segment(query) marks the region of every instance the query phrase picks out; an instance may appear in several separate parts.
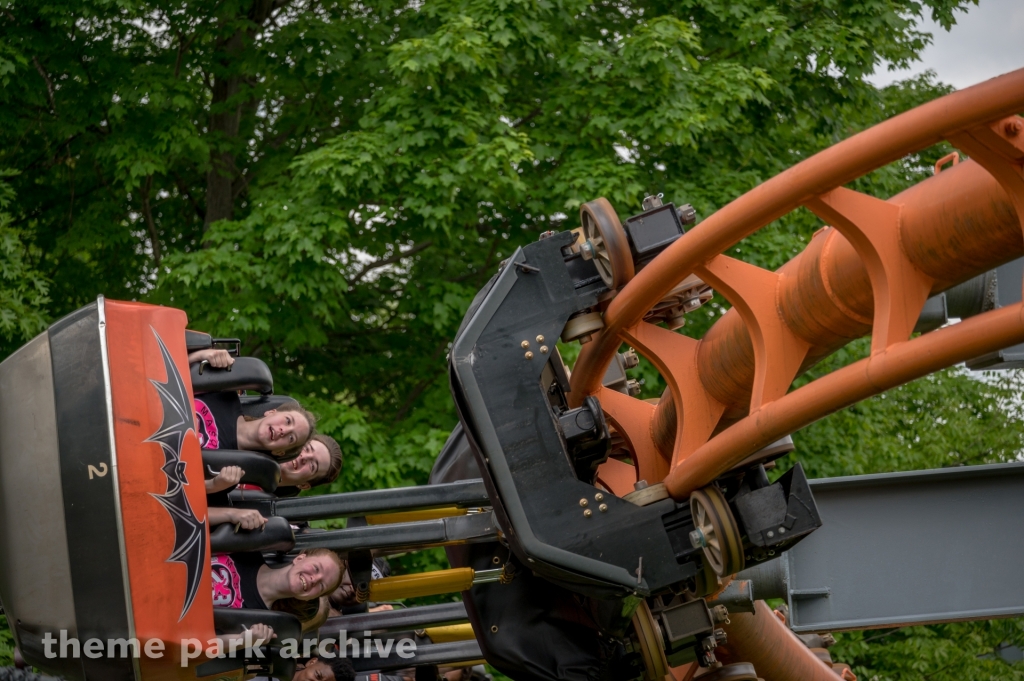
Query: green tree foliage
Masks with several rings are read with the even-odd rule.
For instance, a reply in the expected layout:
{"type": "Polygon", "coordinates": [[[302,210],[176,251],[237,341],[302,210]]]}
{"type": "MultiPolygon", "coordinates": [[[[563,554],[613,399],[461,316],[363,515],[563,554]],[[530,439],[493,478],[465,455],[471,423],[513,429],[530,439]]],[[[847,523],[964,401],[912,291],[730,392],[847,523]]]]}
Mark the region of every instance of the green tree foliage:
{"type": "Polygon", "coordinates": [[[5,616],[0,615],[0,666],[8,666],[13,664],[14,645],[13,636],[9,627],[5,616]]]}
{"type": "Polygon", "coordinates": [[[39,259],[39,250],[33,244],[30,230],[18,225],[9,211],[15,193],[8,181],[14,172],[0,170],[0,342],[20,341],[32,337],[45,327],[47,315],[43,307],[50,301],[47,296],[49,284],[43,275],[34,268],[33,263],[39,259]]]}
{"type": "MultiPolygon", "coordinates": [[[[929,38],[912,27],[926,13],[947,27],[972,0],[693,0],[590,3],[579,0],[430,0],[426,2],[303,0],[223,0],[205,3],[163,0],[0,0],[0,169],[0,244],[0,353],[7,354],[53,319],[102,295],[182,306],[196,328],[244,339],[245,350],[271,364],[280,391],[298,396],[321,416],[321,428],[339,439],[347,454],[345,472],[334,491],[422,483],[454,420],[444,365],[448,345],[472,296],[511,251],[549,229],[572,228],[580,203],[604,195],[626,216],[648,191],[693,204],[703,217],[778,172],[865,127],[948,91],[927,77],[879,90],[864,80],[883,61],[903,66],[918,55],[929,38]]],[[[817,476],[1008,460],[1021,449],[1013,384],[977,381],[953,369],[843,411],[797,434],[800,460],[817,476]]],[[[1004,663],[976,657],[1001,641],[1016,641],[1015,623],[979,623],[843,636],[840,651],[867,677],[913,679],[1010,674],[1004,663]]],[[[734,256],[774,268],[800,251],[819,222],[800,211],[740,243],[734,256]]],[[[884,198],[919,180],[944,149],[935,147],[858,180],[857,188],[884,198]]],[[[717,303],[693,315],[685,332],[698,337],[725,309],[717,303]]],[[[820,372],[859,357],[864,345],[853,345],[814,370],[820,372]]],[[[638,370],[649,396],[664,386],[648,364],[638,370]]],[[[415,568],[437,558],[409,558],[415,568]]]]}

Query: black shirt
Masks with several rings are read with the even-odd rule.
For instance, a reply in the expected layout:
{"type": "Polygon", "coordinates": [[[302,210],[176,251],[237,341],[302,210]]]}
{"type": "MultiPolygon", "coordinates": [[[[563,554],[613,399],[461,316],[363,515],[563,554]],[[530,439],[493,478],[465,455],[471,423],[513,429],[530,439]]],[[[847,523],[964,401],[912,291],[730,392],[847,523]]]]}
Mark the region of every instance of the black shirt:
{"type": "Polygon", "coordinates": [[[258,551],[226,554],[215,554],[211,561],[213,605],[217,607],[256,609],[269,609],[259,593],[257,586],[257,576],[260,569],[266,564],[262,555],[258,551]]]}
{"type": "Polygon", "coordinates": [[[197,419],[198,430],[197,435],[202,449],[238,449],[237,432],[237,422],[242,413],[240,400],[238,394],[233,391],[205,393],[193,398],[197,419]]]}

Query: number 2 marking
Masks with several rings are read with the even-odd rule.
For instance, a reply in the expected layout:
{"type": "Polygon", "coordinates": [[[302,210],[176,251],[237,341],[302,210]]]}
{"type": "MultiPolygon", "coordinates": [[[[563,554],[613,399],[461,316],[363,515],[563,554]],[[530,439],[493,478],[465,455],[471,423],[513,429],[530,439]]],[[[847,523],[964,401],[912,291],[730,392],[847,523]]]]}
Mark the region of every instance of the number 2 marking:
{"type": "Polygon", "coordinates": [[[96,477],[103,477],[107,475],[108,471],[108,467],[106,463],[101,462],[98,468],[92,465],[88,465],[88,471],[90,480],[96,477]]]}

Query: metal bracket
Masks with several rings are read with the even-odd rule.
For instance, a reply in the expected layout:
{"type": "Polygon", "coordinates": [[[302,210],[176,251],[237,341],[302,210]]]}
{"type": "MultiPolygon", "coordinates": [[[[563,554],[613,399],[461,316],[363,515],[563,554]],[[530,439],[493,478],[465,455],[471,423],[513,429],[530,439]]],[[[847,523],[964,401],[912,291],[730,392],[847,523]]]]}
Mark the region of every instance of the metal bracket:
{"type": "Polygon", "coordinates": [[[813,632],[888,627],[1024,615],[1024,580],[1020,579],[1019,568],[1024,559],[1024,544],[1012,536],[1013,528],[1024,526],[1024,463],[1005,464],[814,480],[809,482],[824,525],[779,558],[739,573],[735,579],[752,581],[755,599],[784,598],[789,602],[789,623],[795,632],[813,632]]]}

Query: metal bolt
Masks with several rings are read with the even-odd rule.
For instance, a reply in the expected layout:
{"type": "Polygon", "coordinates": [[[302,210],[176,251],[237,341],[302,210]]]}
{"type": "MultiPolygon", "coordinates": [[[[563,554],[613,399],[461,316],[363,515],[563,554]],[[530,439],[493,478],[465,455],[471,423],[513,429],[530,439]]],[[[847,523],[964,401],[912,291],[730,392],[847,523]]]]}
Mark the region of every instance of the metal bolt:
{"type": "Polygon", "coordinates": [[[1009,137],[1015,137],[1024,129],[1024,125],[1018,120],[1007,121],[1004,127],[1004,133],[1009,137]]]}
{"type": "Polygon", "coordinates": [[[770,538],[774,537],[774,532],[770,530],[767,533],[767,537],[770,538]]]}
{"type": "Polygon", "coordinates": [[[599,493],[596,493],[594,497],[596,501],[600,501],[604,498],[602,493],[598,492],[599,493]]]}
{"type": "Polygon", "coordinates": [[[542,335],[537,335],[536,338],[536,342],[541,343],[543,343],[545,339],[546,338],[542,335]]]}
{"type": "Polygon", "coordinates": [[[543,354],[547,354],[549,350],[548,346],[544,345],[542,345],[539,350],[543,354]]]}
{"type": "Polygon", "coordinates": [[[646,480],[638,480],[634,485],[634,490],[638,491],[647,488],[649,485],[646,480]]]}
{"type": "Polygon", "coordinates": [[[579,505],[582,507],[586,507],[588,504],[588,500],[585,498],[581,498],[579,501],[579,505]]]}
{"type": "Polygon", "coordinates": [[[585,516],[584,517],[588,518],[592,516],[592,512],[590,509],[586,509],[583,514],[585,516]]]}
{"type": "Polygon", "coordinates": [[[696,216],[695,209],[689,204],[684,204],[677,209],[677,213],[683,225],[688,225],[694,223],[696,220],[696,216]]]}
{"type": "Polygon", "coordinates": [[[628,379],[626,384],[627,392],[632,398],[640,394],[642,390],[640,383],[634,379],[628,379]]]}
{"type": "Polygon", "coordinates": [[[778,531],[780,535],[785,533],[785,531],[786,531],[784,527],[780,527],[779,526],[778,531]]]}
{"type": "Polygon", "coordinates": [[[603,503],[598,506],[600,512],[606,512],[608,509],[608,505],[603,503]]]}
{"type": "Polygon", "coordinates": [[[701,307],[702,303],[699,297],[694,297],[683,302],[682,308],[685,314],[693,311],[701,307]]]}
{"type": "Polygon", "coordinates": [[[580,251],[581,255],[584,260],[592,260],[595,256],[595,250],[593,244],[587,239],[580,247],[580,251]]]}
{"type": "Polygon", "coordinates": [[[622,354],[624,367],[627,369],[635,368],[639,363],[639,358],[634,348],[630,348],[622,354]]]}
{"type": "Polygon", "coordinates": [[[521,343],[521,347],[525,349],[530,347],[530,342],[527,340],[523,340],[521,343]]]}
{"type": "Polygon", "coordinates": [[[584,344],[588,343],[592,341],[592,335],[590,334],[585,334],[577,339],[580,344],[584,344]]]}
{"type": "Polygon", "coordinates": [[[697,528],[689,533],[689,537],[692,547],[696,549],[707,547],[706,538],[701,528],[697,528]]]}
{"type": "Polygon", "coordinates": [[[531,351],[527,351],[524,355],[525,359],[530,360],[534,357],[534,353],[531,351]]]}

